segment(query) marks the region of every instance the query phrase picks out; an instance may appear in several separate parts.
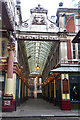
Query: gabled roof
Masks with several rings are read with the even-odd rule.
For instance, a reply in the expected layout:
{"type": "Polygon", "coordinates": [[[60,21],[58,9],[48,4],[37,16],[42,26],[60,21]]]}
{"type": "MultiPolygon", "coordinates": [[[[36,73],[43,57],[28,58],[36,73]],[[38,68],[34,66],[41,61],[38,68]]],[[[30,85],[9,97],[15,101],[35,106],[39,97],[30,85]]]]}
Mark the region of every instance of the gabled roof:
{"type": "Polygon", "coordinates": [[[79,31],[75,37],[72,42],[75,43],[80,43],[80,29],[79,31]]]}

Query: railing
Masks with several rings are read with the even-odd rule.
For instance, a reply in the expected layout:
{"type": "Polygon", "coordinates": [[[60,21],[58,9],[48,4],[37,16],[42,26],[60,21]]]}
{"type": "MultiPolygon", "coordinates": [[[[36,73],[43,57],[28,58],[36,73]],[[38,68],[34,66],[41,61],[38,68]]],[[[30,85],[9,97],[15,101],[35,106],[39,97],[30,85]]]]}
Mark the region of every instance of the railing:
{"type": "Polygon", "coordinates": [[[7,57],[0,57],[0,63],[2,63],[7,62],[7,57]]]}
{"type": "Polygon", "coordinates": [[[58,64],[65,63],[78,64],[80,64],[80,59],[63,59],[61,60],[60,60],[58,64]]]}

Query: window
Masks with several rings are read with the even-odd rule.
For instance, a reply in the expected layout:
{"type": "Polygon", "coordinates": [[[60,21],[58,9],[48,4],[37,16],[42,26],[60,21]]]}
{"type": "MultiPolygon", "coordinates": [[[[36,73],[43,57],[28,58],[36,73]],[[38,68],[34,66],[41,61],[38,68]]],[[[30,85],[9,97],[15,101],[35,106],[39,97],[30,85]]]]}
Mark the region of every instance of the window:
{"type": "Polygon", "coordinates": [[[73,43],[73,59],[76,59],[76,54],[75,43],[73,43]]]}
{"type": "Polygon", "coordinates": [[[70,79],[70,85],[71,89],[70,92],[71,90],[71,94],[70,97],[71,95],[71,100],[74,101],[80,100],[79,99],[79,79],[80,78],[71,76],[70,79]]]}
{"type": "Polygon", "coordinates": [[[78,43],[78,59],[80,59],[80,43],[78,43]]]}
{"type": "Polygon", "coordinates": [[[75,23],[75,32],[78,32],[80,29],[80,16],[76,16],[75,23]]]}
{"type": "Polygon", "coordinates": [[[80,43],[73,43],[73,59],[80,59],[80,43]]]}

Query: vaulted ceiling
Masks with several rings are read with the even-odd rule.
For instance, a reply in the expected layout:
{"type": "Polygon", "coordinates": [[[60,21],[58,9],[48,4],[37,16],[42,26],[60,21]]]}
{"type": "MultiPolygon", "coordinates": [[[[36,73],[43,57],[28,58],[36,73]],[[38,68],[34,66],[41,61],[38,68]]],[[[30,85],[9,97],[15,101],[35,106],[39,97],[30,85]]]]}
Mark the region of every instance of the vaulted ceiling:
{"type": "Polygon", "coordinates": [[[53,42],[39,41],[25,41],[25,45],[26,47],[28,60],[30,72],[30,74],[40,74],[41,76],[42,73],[46,62],[51,49],[51,47],[53,44],[53,42]],[[37,64],[40,68],[38,71],[36,68],[37,64]]]}

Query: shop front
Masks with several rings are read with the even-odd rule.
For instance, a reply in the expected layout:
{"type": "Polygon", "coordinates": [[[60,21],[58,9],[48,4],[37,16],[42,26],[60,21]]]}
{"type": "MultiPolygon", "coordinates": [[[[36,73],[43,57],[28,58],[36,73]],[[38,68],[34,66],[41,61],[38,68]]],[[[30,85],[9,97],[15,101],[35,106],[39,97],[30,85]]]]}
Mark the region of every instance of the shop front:
{"type": "Polygon", "coordinates": [[[71,73],[69,74],[70,84],[69,82],[70,86],[70,97],[71,105],[71,109],[75,109],[73,110],[78,109],[79,111],[80,107],[80,73],[71,73]]]}

